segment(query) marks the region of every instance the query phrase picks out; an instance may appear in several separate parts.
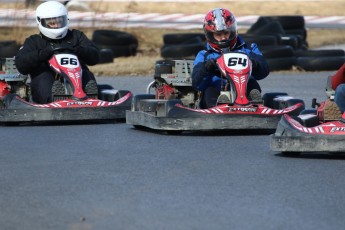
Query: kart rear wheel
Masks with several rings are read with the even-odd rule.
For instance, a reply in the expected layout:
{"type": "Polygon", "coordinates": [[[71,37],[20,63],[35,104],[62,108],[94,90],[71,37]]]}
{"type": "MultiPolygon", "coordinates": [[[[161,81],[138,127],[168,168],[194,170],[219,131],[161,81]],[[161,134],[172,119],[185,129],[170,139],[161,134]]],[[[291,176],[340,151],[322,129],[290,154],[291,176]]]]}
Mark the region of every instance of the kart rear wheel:
{"type": "MultiPolygon", "coordinates": [[[[292,99],[282,100],[278,101],[277,106],[278,109],[284,109],[297,104],[299,103],[303,103],[304,105],[304,101],[300,99],[294,98],[290,98],[292,99]]],[[[275,106],[275,103],[274,104],[275,106]]]]}
{"type": "Polygon", "coordinates": [[[111,85],[107,84],[97,84],[98,88],[99,91],[109,89],[114,89],[111,85]]]}
{"type": "Polygon", "coordinates": [[[268,106],[266,107],[273,108],[274,106],[274,100],[273,102],[274,98],[275,98],[279,96],[288,96],[288,94],[284,92],[272,92],[270,93],[265,93],[262,98],[264,103],[264,106],[268,106]]]}

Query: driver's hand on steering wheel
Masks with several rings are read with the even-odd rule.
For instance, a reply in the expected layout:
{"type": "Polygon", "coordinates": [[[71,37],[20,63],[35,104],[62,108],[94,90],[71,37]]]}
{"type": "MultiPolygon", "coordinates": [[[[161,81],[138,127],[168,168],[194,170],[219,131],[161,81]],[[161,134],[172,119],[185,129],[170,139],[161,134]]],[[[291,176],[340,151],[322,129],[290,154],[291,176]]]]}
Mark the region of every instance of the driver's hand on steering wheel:
{"type": "Polygon", "coordinates": [[[206,61],[205,64],[205,68],[207,72],[212,72],[216,70],[217,66],[216,60],[214,59],[210,59],[206,61]]]}
{"type": "Polygon", "coordinates": [[[48,46],[43,49],[39,50],[39,57],[40,61],[46,61],[52,57],[53,53],[53,48],[50,46],[48,46]]]}

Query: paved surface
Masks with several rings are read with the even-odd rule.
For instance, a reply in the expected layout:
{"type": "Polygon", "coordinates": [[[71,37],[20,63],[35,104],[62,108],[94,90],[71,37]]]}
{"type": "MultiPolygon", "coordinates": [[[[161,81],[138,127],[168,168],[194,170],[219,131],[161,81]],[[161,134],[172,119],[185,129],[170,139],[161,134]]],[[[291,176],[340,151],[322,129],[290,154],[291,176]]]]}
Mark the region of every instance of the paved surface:
{"type": "MultiPolygon", "coordinates": [[[[20,230],[101,229],[165,229],[169,230],[190,229],[229,229],[242,230],[261,229],[270,230],[313,229],[336,230],[344,228],[345,203],[343,176],[345,172],[345,157],[325,154],[307,154],[297,158],[285,157],[278,153],[270,151],[269,144],[270,136],[251,133],[193,133],[175,136],[169,136],[162,133],[139,131],[123,123],[107,124],[1,127],[0,137],[3,141],[0,152],[0,229],[20,230]]],[[[324,87],[326,79],[332,72],[296,73],[274,73],[260,82],[264,92],[282,91],[305,100],[308,107],[313,96],[321,100],[325,98],[324,87]]],[[[98,78],[100,83],[109,83],[120,89],[129,89],[136,94],[144,92],[152,77],[128,77],[106,78],[98,78]]]]}

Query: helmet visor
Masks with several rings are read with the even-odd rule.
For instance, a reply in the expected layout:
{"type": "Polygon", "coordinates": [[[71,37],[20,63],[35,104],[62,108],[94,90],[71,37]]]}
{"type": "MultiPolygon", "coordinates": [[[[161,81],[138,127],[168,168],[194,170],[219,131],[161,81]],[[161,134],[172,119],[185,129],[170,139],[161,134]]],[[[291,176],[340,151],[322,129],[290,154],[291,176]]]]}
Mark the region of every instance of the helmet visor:
{"type": "Polygon", "coordinates": [[[59,29],[64,27],[68,24],[67,23],[68,20],[66,15],[63,16],[48,18],[41,19],[41,25],[44,27],[51,29],[59,29]]]}
{"type": "Polygon", "coordinates": [[[231,26],[231,27],[225,30],[213,32],[212,34],[214,39],[218,41],[225,40],[232,40],[236,38],[237,36],[237,30],[236,26],[231,26]]]}

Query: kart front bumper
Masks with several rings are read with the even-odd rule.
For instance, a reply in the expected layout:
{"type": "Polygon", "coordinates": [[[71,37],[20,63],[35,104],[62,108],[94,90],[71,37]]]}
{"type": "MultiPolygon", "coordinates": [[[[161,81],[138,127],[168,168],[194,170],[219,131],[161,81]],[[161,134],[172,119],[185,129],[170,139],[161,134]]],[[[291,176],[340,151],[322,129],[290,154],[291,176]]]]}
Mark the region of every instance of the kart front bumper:
{"type": "Polygon", "coordinates": [[[126,123],[135,126],[141,126],[157,130],[168,131],[190,131],[223,130],[270,130],[274,131],[281,116],[266,116],[244,115],[215,114],[206,114],[196,113],[183,116],[175,116],[171,117],[167,116],[156,116],[155,114],[141,111],[128,111],[126,113],[126,123]]]}

